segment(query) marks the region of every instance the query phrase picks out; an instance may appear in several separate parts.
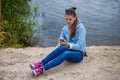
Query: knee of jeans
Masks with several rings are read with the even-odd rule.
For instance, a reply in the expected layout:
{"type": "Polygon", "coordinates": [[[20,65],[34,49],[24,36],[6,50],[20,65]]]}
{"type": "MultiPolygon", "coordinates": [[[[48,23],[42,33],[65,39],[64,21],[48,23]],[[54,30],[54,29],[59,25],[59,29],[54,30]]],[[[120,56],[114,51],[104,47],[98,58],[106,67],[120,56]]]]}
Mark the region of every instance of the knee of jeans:
{"type": "Polygon", "coordinates": [[[69,48],[67,46],[63,45],[61,45],[60,48],[69,48]]]}
{"type": "Polygon", "coordinates": [[[62,58],[66,57],[67,59],[68,55],[68,52],[66,51],[64,52],[63,52],[61,56],[62,58]]]}
{"type": "Polygon", "coordinates": [[[62,51],[62,52],[68,50],[68,47],[63,45],[64,46],[59,46],[57,50],[62,51]]]}

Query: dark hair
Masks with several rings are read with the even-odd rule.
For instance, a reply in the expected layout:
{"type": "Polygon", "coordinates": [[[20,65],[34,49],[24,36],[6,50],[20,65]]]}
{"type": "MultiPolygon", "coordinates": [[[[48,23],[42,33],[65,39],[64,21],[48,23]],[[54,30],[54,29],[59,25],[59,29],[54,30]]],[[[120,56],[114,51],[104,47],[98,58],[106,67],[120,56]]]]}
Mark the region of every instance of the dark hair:
{"type": "Polygon", "coordinates": [[[76,19],[72,25],[71,27],[70,34],[69,38],[72,39],[76,34],[77,21],[78,21],[77,19],[77,15],[75,11],[77,8],[76,7],[72,7],[68,9],[65,9],[65,15],[71,15],[75,17],[76,17],[76,19]]]}
{"type": "Polygon", "coordinates": [[[74,7],[72,7],[68,9],[65,9],[65,14],[69,15],[73,15],[76,16],[76,12],[74,11],[78,8],[74,7]]]}

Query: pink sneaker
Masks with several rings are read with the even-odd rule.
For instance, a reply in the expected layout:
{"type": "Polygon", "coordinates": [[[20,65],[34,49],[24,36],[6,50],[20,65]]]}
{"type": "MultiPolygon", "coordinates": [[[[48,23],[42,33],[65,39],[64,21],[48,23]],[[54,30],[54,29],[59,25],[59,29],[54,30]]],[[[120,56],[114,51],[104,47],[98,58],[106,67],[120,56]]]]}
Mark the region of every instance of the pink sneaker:
{"type": "Polygon", "coordinates": [[[43,68],[39,68],[37,69],[32,71],[32,75],[35,76],[39,75],[39,74],[43,73],[43,68]]]}
{"type": "Polygon", "coordinates": [[[33,64],[30,64],[30,68],[33,70],[38,68],[43,66],[42,65],[40,62],[37,62],[33,64]]]}

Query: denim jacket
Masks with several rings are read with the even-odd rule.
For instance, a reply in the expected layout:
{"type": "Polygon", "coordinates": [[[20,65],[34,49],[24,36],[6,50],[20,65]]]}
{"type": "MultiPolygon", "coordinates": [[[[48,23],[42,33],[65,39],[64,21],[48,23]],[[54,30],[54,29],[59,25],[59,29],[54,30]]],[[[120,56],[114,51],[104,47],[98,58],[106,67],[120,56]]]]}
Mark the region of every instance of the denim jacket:
{"type": "Polygon", "coordinates": [[[62,39],[66,41],[70,44],[70,47],[69,48],[73,50],[78,50],[84,52],[85,52],[86,46],[86,30],[83,24],[79,21],[78,20],[76,31],[76,36],[75,36],[71,39],[69,39],[70,33],[70,27],[67,25],[63,27],[60,35],[59,39],[62,39]]]}

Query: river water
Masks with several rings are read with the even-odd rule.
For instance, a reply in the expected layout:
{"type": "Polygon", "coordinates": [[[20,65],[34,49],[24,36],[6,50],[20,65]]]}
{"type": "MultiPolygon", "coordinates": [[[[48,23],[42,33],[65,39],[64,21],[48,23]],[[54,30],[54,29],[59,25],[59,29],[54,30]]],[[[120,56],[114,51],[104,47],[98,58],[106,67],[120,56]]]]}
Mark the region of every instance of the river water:
{"type": "Polygon", "coordinates": [[[72,6],[76,6],[77,8],[76,12],[77,12],[78,17],[84,25],[87,31],[86,42],[87,40],[87,46],[96,45],[108,45],[106,46],[115,45],[120,45],[120,0],[32,0],[31,4],[31,7],[34,7],[35,5],[39,6],[39,13],[43,14],[43,16],[38,16],[37,15],[38,23],[41,23],[36,26],[38,26],[41,24],[45,24],[45,30],[43,30],[40,28],[37,29],[33,37],[32,42],[34,45],[35,46],[40,46],[45,47],[56,46],[57,44],[58,38],[60,34],[62,28],[65,24],[64,14],[64,10],[72,6]]]}

